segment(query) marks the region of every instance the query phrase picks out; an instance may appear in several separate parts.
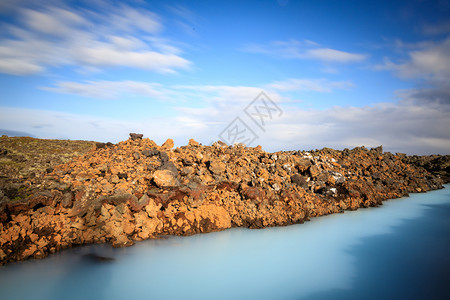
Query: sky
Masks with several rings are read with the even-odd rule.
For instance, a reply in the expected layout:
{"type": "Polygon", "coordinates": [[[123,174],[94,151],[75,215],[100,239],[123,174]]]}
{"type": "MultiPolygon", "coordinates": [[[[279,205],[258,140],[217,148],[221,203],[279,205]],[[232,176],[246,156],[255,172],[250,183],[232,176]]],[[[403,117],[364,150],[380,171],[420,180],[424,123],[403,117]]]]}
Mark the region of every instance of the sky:
{"type": "Polygon", "coordinates": [[[261,145],[266,151],[319,149],[325,147],[340,149],[362,146],[369,148],[383,145],[385,151],[413,154],[450,154],[450,0],[430,1],[299,1],[290,0],[232,1],[113,1],[101,0],[79,1],[56,1],[0,0],[0,134],[64,139],[115,142],[127,139],[130,132],[140,133],[160,144],[168,138],[174,139],[176,146],[186,145],[191,137],[207,146],[217,140],[231,144],[239,142],[252,146],[261,145]]]}

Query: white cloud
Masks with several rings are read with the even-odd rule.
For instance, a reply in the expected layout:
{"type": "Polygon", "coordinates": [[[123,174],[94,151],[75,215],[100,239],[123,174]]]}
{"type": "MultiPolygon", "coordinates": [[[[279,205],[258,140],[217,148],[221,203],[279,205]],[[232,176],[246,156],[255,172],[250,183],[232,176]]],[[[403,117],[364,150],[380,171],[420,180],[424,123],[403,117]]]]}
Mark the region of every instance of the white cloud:
{"type": "Polygon", "coordinates": [[[395,92],[397,97],[403,102],[412,103],[420,105],[424,105],[438,107],[445,110],[450,110],[450,83],[429,87],[413,88],[412,89],[398,90],[395,92]]]}
{"type": "MultiPolygon", "coordinates": [[[[255,98],[263,89],[259,87],[245,86],[230,86],[220,85],[216,86],[212,85],[185,85],[181,86],[174,86],[173,88],[182,94],[186,91],[190,91],[199,96],[205,103],[209,103],[211,105],[225,109],[231,109],[236,106],[241,107],[243,103],[247,103],[255,98]]],[[[279,100],[279,95],[275,94],[271,94],[275,101],[279,100]]]]}
{"type": "Polygon", "coordinates": [[[417,82],[417,87],[411,89],[395,91],[397,95],[404,103],[437,107],[441,110],[450,112],[450,36],[442,40],[433,42],[429,41],[421,42],[413,44],[406,44],[398,40],[396,45],[400,51],[405,51],[406,58],[399,62],[395,62],[388,58],[385,58],[383,63],[376,66],[375,69],[392,71],[397,76],[406,80],[413,80],[417,82]]]}
{"type": "Polygon", "coordinates": [[[85,97],[100,99],[117,99],[122,96],[133,95],[152,97],[163,99],[166,97],[166,91],[162,88],[160,84],[132,81],[87,81],[82,83],[74,82],[60,82],[56,84],[56,87],[41,87],[45,90],[58,93],[79,95],[85,97]]]}
{"type": "Polygon", "coordinates": [[[17,8],[17,25],[6,24],[0,40],[0,72],[15,75],[23,75],[41,72],[50,67],[61,66],[75,66],[81,68],[99,68],[111,66],[118,66],[142,69],[165,73],[171,73],[177,70],[189,68],[191,62],[180,56],[181,50],[171,45],[170,41],[160,36],[163,26],[159,17],[153,13],[142,8],[138,9],[123,5],[116,6],[102,2],[101,14],[87,9],[62,8],[55,5],[36,8],[17,8]]]}
{"type": "Polygon", "coordinates": [[[45,69],[37,64],[34,64],[30,62],[12,58],[8,58],[0,60],[0,70],[4,73],[15,75],[26,75],[28,74],[40,72],[44,70],[45,69]]]}
{"type": "Polygon", "coordinates": [[[76,139],[90,140],[102,142],[118,142],[127,139],[130,132],[140,132],[153,139],[160,144],[166,140],[168,136],[178,138],[187,132],[180,130],[181,123],[172,119],[151,117],[151,119],[131,121],[126,121],[90,115],[83,115],[44,110],[2,107],[0,109],[0,129],[9,130],[13,127],[15,131],[25,132],[36,137],[43,138],[53,138],[78,140],[76,139]]]}
{"type": "Polygon", "coordinates": [[[280,91],[306,91],[321,92],[325,92],[329,93],[336,89],[349,89],[355,86],[351,81],[330,81],[326,79],[301,79],[294,78],[283,81],[276,81],[268,85],[266,87],[280,91]]]}
{"type": "Polygon", "coordinates": [[[54,7],[50,7],[46,12],[42,12],[29,9],[22,9],[22,16],[24,25],[31,30],[37,33],[42,33],[46,35],[63,37],[74,32],[76,28],[85,25],[85,26],[89,24],[89,22],[79,15],[70,11],[63,9],[54,7]]]}
{"type": "Polygon", "coordinates": [[[41,87],[41,89],[57,93],[79,95],[79,96],[100,99],[122,99],[129,95],[151,97],[163,100],[168,100],[178,104],[182,103],[191,104],[191,100],[200,103],[214,107],[221,111],[226,110],[230,111],[243,109],[241,108],[250,102],[264,90],[271,100],[277,103],[291,101],[282,93],[289,92],[309,92],[330,93],[337,89],[348,90],[355,86],[351,81],[331,81],[324,78],[316,79],[291,78],[283,81],[276,81],[259,86],[241,86],[211,85],[163,85],[159,83],[127,80],[121,81],[109,81],[103,80],[95,81],[73,82],[68,81],[58,82],[53,86],[47,86],[41,87]]]}
{"type": "MultiPolygon", "coordinates": [[[[64,137],[74,139],[85,139],[118,141],[126,138],[128,132],[133,131],[141,132],[161,143],[169,137],[175,139],[177,145],[185,145],[190,137],[206,144],[219,139],[219,135],[233,119],[239,116],[259,137],[254,144],[260,144],[268,151],[330,147],[340,149],[359,146],[374,147],[382,144],[387,151],[415,154],[450,153],[450,118],[448,118],[448,106],[436,100],[433,105],[421,99],[429,96],[420,94],[423,90],[412,92],[408,90],[399,95],[402,100],[397,103],[381,103],[365,107],[345,107],[337,106],[327,109],[304,109],[296,105],[285,93],[300,89],[305,89],[315,92],[327,92],[334,89],[351,87],[350,83],[305,79],[289,79],[285,81],[274,82],[263,87],[241,86],[168,86],[152,83],[125,81],[113,82],[108,81],[75,83],[71,82],[59,83],[55,88],[46,88],[55,92],[71,93],[93,97],[103,97],[118,98],[131,94],[147,96],[172,101],[172,107],[175,114],[159,118],[145,119],[127,122],[89,116],[82,116],[39,111],[5,108],[0,110],[0,128],[28,132],[39,137],[64,137]],[[259,93],[264,89],[283,111],[282,115],[266,121],[265,131],[258,128],[243,110],[259,93]],[[50,126],[42,126],[42,120],[50,126]]],[[[441,91],[435,96],[444,95],[446,91],[441,91]]]]}
{"type": "Polygon", "coordinates": [[[381,70],[393,70],[399,77],[406,78],[417,78],[432,81],[446,81],[450,80],[450,37],[447,38],[439,42],[433,42],[419,43],[416,45],[409,45],[408,48],[416,48],[408,51],[406,61],[397,63],[385,57],[385,61],[381,64],[376,66],[376,69],[381,70]]]}
{"type": "Polygon", "coordinates": [[[137,29],[147,33],[155,33],[159,32],[162,28],[159,17],[155,14],[149,11],[145,10],[138,10],[125,5],[120,5],[117,9],[113,10],[113,11],[110,15],[106,15],[102,14],[104,16],[104,20],[106,24],[122,31],[129,32],[133,32],[137,29]]]}
{"type": "Polygon", "coordinates": [[[358,146],[375,147],[382,144],[386,151],[403,152],[413,154],[450,153],[450,132],[444,128],[450,128],[450,120],[447,113],[437,108],[428,108],[421,106],[398,104],[381,104],[369,107],[338,107],[322,110],[304,110],[296,108],[283,108],[285,113],[282,118],[269,124],[267,132],[261,136],[262,141],[256,142],[265,144],[267,148],[275,149],[279,147],[286,149],[310,149],[326,147],[341,149],[346,147],[351,148],[358,146]]]}
{"type": "Polygon", "coordinates": [[[367,58],[367,54],[354,53],[328,48],[321,47],[320,45],[312,41],[306,40],[302,41],[294,40],[289,40],[287,41],[272,41],[266,45],[258,44],[251,44],[246,46],[242,49],[244,52],[257,53],[290,59],[308,59],[317,60],[326,63],[351,63],[362,62],[367,58]]]}
{"type": "Polygon", "coordinates": [[[152,70],[156,70],[160,72],[171,73],[175,72],[175,68],[185,68],[189,65],[189,61],[177,55],[168,53],[161,53],[153,51],[124,51],[112,44],[99,43],[98,45],[87,48],[78,48],[73,55],[77,62],[82,63],[80,64],[97,67],[112,66],[121,66],[145,69],[152,70]]]}
{"type": "MultiPolygon", "coordinates": [[[[325,147],[330,147],[338,149],[351,148],[358,146],[375,147],[382,144],[386,151],[414,154],[429,154],[433,153],[450,154],[450,120],[447,112],[441,110],[437,107],[428,107],[404,103],[398,104],[380,104],[368,107],[338,107],[322,110],[306,110],[295,107],[281,106],[284,112],[282,117],[267,121],[266,131],[262,132],[247,118],[241,117],[259,136],[254,145],[261,144],[266,151],[302,149],[307,150],[325,147]]],[[[27,132],[37,137],[81,139],[116,142],[127,138],[129,132],[140,132],[161,144],[168,138],[174,138],[177,146],[185,145],[191,137],[205,144],[218,139],[219,133],[237,116],[227,111],[221,111],[210,106],[199,107],[179,109],[179,115],[171,117],[145,119],[132,121],[123,121],[97,117],[38,110],[4,107],[0,109],[0,129],[27,132]]]]}
{"type": "Polygon", "coordinates": [[[360,62],[366,59],[366,55],[360,54],[351,53],[337,50],[328,48],[318,48],[316,49],[311,49],[306,52],[305,56],[308,57],[320,60],[320,61],[329,62],[349,63],[356,62],[360,62]]]}

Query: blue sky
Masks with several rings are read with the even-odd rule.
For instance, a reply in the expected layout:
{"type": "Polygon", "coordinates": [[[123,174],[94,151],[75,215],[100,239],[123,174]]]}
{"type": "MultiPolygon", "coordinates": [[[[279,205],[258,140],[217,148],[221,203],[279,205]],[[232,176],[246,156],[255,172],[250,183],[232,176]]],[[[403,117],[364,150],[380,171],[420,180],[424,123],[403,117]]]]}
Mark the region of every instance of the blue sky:
{"type": "Polygon", "coordinates": [[[52,1],[0,0],[0,130],[11,135],[21,133],[43,138],[83,139],[115,142],[126,139],[129,132],[139,132],[159,143],[173,137],[177,146],[185,145],[190,137],[206,144],[221,138],[228,143],[247,140],[249,133],[253,138],[252,147],[259,144],[268,151],[330,147],[340,149],[364,145],[368,147],[383,145],[387,151],[415,154],[450,153],[450,1],[275,1],[52,1]]]}

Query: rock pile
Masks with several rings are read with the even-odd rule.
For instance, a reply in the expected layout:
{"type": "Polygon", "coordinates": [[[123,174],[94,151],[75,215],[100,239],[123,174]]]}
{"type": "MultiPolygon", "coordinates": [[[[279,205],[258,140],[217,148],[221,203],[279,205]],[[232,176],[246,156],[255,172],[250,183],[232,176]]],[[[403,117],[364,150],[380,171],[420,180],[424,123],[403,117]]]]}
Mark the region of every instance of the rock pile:
{"type": "Polygon", "coordinates": [[[405,196],[412,192],[423,192],[442,187],[442,181],[422,168],[405,162],[404,158],[390,153],[383,153],[381,147],[369,150],[363,147],[341,151],[326,148],[315,151],[295,151],[268,153],[259,147],[250,148],[240,145],[228,146],[218,141],[211,146],[204,146],[193,140],[186,146],[173,149],[174,145],[171,138],[160,146],[138,134],[131,134],[130,139],[116,144],[98,144],[93,150],[66,163],[53,167],[51,171],[39,177],[39,186],[27,199],[3,202],[0,206],[0,263],[26,259],[30,257],[40,258],[61,249],[83,244],[110,242],[114,246],[128,246],[136,241],[168,235],[190,235],[198,233],[217,231],[232,227],[260,228],[301,223],[313,217],[365,207],[380,205],[383,200],[405,196]]]}
{"type": "Polygon", "coordinates": [[[440,155],[418,156],[417,155],[409,156],[403,155],[403,160],[405,163],[412,164],[425,169],[433,174],[438,176],[446,183],[450,183],[450,155],[440,155]]]}

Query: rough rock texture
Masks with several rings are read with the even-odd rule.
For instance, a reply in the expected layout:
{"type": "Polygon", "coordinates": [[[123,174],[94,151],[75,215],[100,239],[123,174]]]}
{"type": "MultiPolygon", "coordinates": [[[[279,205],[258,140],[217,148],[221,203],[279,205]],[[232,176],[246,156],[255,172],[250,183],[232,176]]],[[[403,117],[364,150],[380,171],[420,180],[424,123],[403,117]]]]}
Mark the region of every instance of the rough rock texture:
{"type": "Polygon", "coordinates": [[[241,145],[231,146],[218,142],[210,146],[204,146],[191,139],[188,146],[173,149],[173,141],[169,139],[161,146],[137,134],[131,134],[129,140],[115,144],[98,144],[88,152],[60,165],[55,165],[31,179],[23,178],[19,184],[28,189],[29,196],[14,201],[4,195],[0,205],[0,264],[34,257],[41,258],[61,249],[83,244],[108,242],[117,247],[131,245],[136,241],[168,235],[190,235],[198,233],[216,231],[238,226],[257,228],[301,223],[313,217],[371,206],[381,205],[383,200],[405,196],[412,192],[423,192],[442,187],[442,180],[415,164],[409,163],[405,156],[382,152],[382,148],[368,149],[362,147],[341,151],[325,148],[321,150],[308,152],[296,151],[268,153],[258,147],[248,148],[241,145]]]}
{"type": "Polygon", "coordinates": [[[406,154],[402,160],[406,163],[413,164],[417,166],[425,169],[433,174],[438,176],[446,183],[450,183],[450,155],[441,155],[419,156],[406,156],[406,154]]]}

